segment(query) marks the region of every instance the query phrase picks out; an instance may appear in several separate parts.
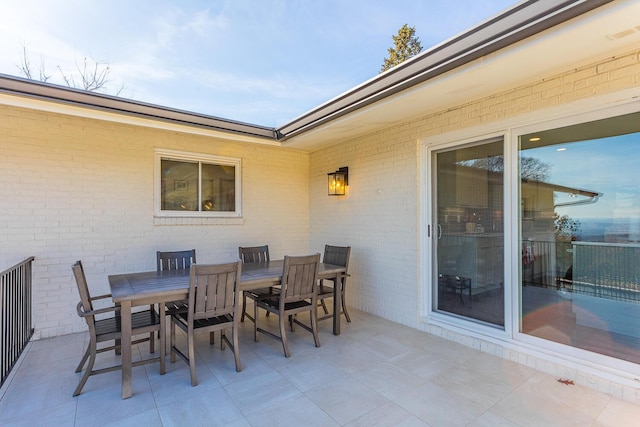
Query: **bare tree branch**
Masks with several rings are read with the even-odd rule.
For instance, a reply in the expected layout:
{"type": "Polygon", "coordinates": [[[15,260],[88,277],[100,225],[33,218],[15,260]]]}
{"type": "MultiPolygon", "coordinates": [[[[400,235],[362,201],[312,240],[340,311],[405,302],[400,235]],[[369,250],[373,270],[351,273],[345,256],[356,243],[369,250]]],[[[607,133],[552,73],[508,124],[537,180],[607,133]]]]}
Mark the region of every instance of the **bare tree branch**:
{"type": "MultiPolygon", "coordinates": [[[[22,75],[23,74],[26,78],[31,80],[35,80],[33,73],[32,66],[27,53],[27,49],[25,44],[23,44],[23,54],[21,59],[21,63],[17,67],[22,75]]],[[[45,82],[49,80],[52,77],[46,73],[44,61],[41,56],[40,61],[40,65],[38,71],[38,80],[45,82]]]]}
{"type": "Polygon", "coordinates": [[[26,52],[26,47],[23,43],[23,55],[21,59],[21,62],[17,67],[20,71],[27,79],[33,80],[31,69],[31,65],[26,52]]]}
{"type": "Polygon", "coordinates": [[[76,61],[76,67],[82,81],[82,88],[88,91],[98,91],[105,87],[111,70],[107,62],[97,61],[91,57],[90,63],[86,56],[83,61],[82,68],[76,61]]]}
{"type": "MultiPolygon", "coordinates": [[[[106,91],[111,69],[108,62],[104,61],[98,61],[90,57],[84,57],[82,62],[75,61],[76,69],[77,73],[68,73],[63,70],[61,66],[56,67],[64,83],[69,87],[82,89],[88,91],[106,91]]],[[[46,73],[44,62],[42,58],[39,70],[39,78],[35,79],[33,67],[29,59],[26,47],[23,44],[23,54],[20,62],[17,66],[21,73],[27,78],[33,80],[47,81],[52,77],[46,73]]],[[[123,82],[116,92],[116,97],[126,88],[123,82]]]]}

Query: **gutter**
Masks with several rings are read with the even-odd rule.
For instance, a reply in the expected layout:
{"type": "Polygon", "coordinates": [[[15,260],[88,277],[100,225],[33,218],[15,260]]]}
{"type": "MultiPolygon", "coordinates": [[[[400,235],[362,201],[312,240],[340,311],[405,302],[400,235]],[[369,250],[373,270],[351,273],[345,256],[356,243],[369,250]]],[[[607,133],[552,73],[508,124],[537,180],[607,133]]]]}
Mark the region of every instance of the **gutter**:
{"type": "Polygon", "coordinates": [[[574,201],[575,202],[566,202],[554,204],[554,208],[565,206],[574,206],[578,205],[593,204],[598,202],[599,198],[603,196],[603,193],[590,193],[593,195],[587,195],[580,191],[579,190],[578,194],[585,195],[588,197],[587,199],[574,201]]]}
{"type": "Polygon", "coordinates": [[[532,181],[524,179],[523,178],[522,183],[529,183],[554,192],[558,192],[568,194],[573,197],[582,196],[587,198],[584,199],[573,201],[557,203],[554,204],[554,208],[565,206],[571,206],[597,203],[598,201],[604,194],[600,192],[589,190],[569,187],[557,184],[554,184],[542,181],[532,181]]]}
{"type": "Polygon", "coordinates": [[[175,109],[94,92],[90,92],[78,89],[16,77],[0,73],[0,94],[16,95],[31,99],[51,102],[52,101],[67,105],[92,109],[106,112],[123,114],[145,119],[152,119],[177,124],[199,127],[203,129],[234,133],[242,135],[265,138],[276,141],[276,132],[274,128],[255,125],[182,110],[175,109]]]}

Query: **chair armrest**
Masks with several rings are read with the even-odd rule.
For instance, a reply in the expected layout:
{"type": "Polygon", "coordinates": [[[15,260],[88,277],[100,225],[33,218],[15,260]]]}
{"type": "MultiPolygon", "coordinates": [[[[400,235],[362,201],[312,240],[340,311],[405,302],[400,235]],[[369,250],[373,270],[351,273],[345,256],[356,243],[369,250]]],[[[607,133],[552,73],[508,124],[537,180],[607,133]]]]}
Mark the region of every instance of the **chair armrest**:
{"type": "Polygon", "coordinates": [[[98,314],[106,313],[111,312],[115,312],[120,311],[120,307],[118,306],[109,307],[87,311],[85,312],[82,307],[82,302],[77,303],[77,312],[80,317],[85,317],[94,316],[98,314]]]}
{"type": "Polygon", "coordinates": [[[324,280],[328,280],[333,281],[337,278],[342,279],[349,277],[351,277],[351,274],[347,273],[340,273],[336,276],[325,278],[319,279],[319,282],[321,282],[324,280]]]}
{"type": "Polygon", "coordinates": [[[104,295],[97,296],[95,297],[91,297],[90,299],[91,301],[96,300],[108,298],[111,298],[112,296],[112,294],[106,294],[104,295]]]}

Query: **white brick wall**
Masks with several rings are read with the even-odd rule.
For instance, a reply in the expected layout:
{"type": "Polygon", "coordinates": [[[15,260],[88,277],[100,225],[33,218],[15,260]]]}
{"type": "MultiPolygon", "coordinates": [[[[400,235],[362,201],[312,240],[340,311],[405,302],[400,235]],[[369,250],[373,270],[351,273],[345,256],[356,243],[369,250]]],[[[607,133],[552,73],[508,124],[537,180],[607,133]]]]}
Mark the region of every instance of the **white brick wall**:
{"type": "Polygon", "coordinates": [[[278,147],[243,143],[33,111],[10,107],[0,107],[0,226],[0,270],[29,256],[34,255],[34,314],[35,338],[54,336],[82,330],[86,327],[76,314],[77,290],[71,274],[71,265],[77,258],[83,261],[92,294],[108,293],[107,275],[112,273],[155,269],[155,250],[197,249],[198,262],[220,262],[237,258],[238,245],[269,244],[274,258],[289,253],[308,253],[308,190],[308,153],[278,147]],[[154,150],[161,148],[242,158],[243,164],[243,220],[232,220],[154,219],[154,150]]]}
{"type": "Polygon", "coordinates": [[[361,309],[413,327],[418,327],[418,279],[419,267],[418,260],[419,246],[418,233],[417,152],[417,132],[410,126],[397,127],[313,153],[311,157],[311,194],[321,196],[311,197],[311,246],[322,247],[325,243],[352,246],[350,271],[353,276],[349,281],[348,296],[350,302],[361,309]],[[326,197],[327,173],[342,166],[349,166],[348,196],[344,197],[326,197]]]}

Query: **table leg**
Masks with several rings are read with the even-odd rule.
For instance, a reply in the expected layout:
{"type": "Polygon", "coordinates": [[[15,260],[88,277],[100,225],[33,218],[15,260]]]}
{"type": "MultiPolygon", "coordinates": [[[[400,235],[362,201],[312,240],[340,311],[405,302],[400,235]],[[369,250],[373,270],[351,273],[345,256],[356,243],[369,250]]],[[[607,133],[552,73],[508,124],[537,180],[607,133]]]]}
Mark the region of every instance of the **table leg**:
{"type": "Polygon", "coordinates": [[[341,308],[341,302],[342,278],[341,274],[338,274],[335,280],[333,294],[333,335],[340,335],[341,308]]]}
{"type": "Polygon", "coordinates": [[[161,331],[160,332],[160,373],[161,375],[165,374],[165,364],[166,342],[166,320],[165,305],[164,301],[159,303],[160,327],[161,331]]]}
{"type": "Polygon", "coordinates": [[[126,399],[132,397],[132,354],[131,335],[132,331],[131,324],[131,301],[123,301],[121,304],[121,349],[122,371],[122,399],[126,399]]]}

